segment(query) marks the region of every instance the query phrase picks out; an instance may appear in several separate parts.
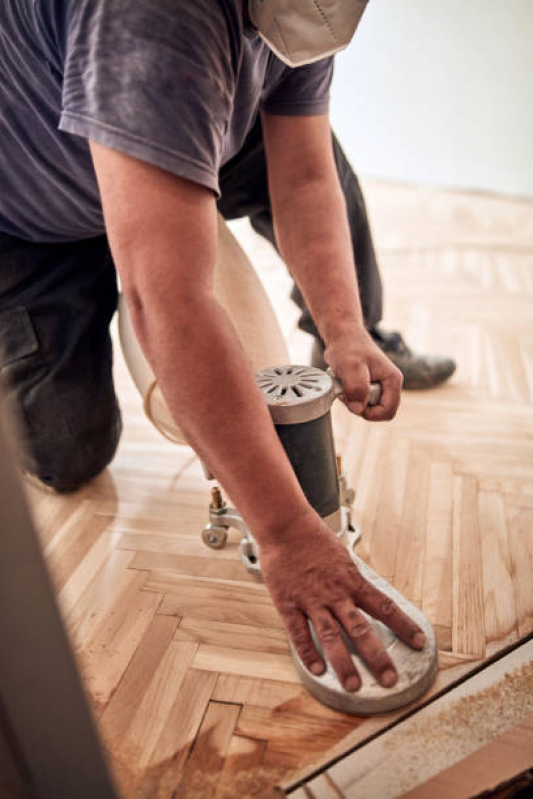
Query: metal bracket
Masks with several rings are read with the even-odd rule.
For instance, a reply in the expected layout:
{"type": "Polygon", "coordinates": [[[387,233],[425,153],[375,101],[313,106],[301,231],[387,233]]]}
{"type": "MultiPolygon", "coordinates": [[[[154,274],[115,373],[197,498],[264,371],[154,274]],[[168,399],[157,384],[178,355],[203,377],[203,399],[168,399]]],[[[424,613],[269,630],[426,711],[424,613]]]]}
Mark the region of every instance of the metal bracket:
{"type": "MultiPolygon", "coordinates": [[[[231,527],[238,529],[242,536],[238,549],[239,556],[247,571],[256,575],[260,575],[259,553],[257,544],[246,523],[237,509],[227,506],[223,499],[219,488],[216,486],[211,489],[212,501],[209,506],[209,522],[202,531],[202,539],[205,545],[213,549],[219,549],[224,547],[227,541],[228,531],[231,527]]],[[[361,537],[361,532],[352,525],[352,508],[356,493],[348,485],[345,473],[340,471],[338,478],[340,499],[340,528],[336,533],[340,540],[351,552],[361,537]]]]}
{"type": "Polygon", "coordinates": [[[338,477],[340,500],[341,507],[343,515],[342,529],[338,535],[345,545],[352,549],[359,541],[361,537],[361,531],[352,524],[352,512],[355,499],[355,491],[348,484],[347,478],[341,466],[340,458],[338,458],[338,464],[339,468],[338,477]]]}

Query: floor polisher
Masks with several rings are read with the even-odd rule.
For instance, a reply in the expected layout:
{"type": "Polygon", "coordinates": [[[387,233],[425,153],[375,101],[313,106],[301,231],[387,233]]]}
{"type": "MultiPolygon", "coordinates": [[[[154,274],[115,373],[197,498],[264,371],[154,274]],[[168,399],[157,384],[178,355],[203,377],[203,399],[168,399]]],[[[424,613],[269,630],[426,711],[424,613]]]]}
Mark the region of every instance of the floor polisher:
{"type": "MultiPolygon", "coordinates": [[[[291,365],[263,369],[257,373],[256,380],[270,411],[274,425],[308,501],[346,547],[363,576],[388,596],[423,629],[427,641],[423,650],[413,650],[382,623],[367,616],[394,661],[399,676],[395,686],[387,688],[380,685],[359,657],[352,641],[345,635],[345,641],[361,678],[361,688],[352,694],[344,689],[326,658],[327,669],[323,675],[317,676],[308,671],[291,644],[291,653],[300,676],[308,691],[325,704],[343,712],[365,715],[392,711],[405,705],[422,695],[431,685],[437,671],[437,648],[433,628],[421,611],[372,570],[355,554],[354,547],[361,536],[352,523],[351,512],[354,496],[340,467],[340,459],[336,457],[332,426],[331,407],[335,398],[342,395],[342,385],[331,374],[312,367],[291,365]]],[[[201,534],[205,544],[215,549],[225,546],[228,527],[236,527],[242,534],[238,552],[247,570],[260,576],[259,550],[250,531],[237,509],[226,506],[219,489],[214,487],[209,511],[210,521],[201,534]]],[[[372,384],[368,404],[378,404],[380,395],[380,384],[372,384]]],[[[310,621],[311,633],[320,652],[325,655],[310,621]]]]}

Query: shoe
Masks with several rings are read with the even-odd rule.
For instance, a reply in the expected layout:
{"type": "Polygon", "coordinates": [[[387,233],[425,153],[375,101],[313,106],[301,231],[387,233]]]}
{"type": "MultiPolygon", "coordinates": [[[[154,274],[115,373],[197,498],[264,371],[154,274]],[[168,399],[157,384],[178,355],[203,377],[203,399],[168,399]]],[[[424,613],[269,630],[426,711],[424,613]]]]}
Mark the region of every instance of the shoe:
{"type": "MultiPolygon", "coordinates": [[[[438,386],[450,377],[456,371],[456,364],[453,359],[441,356],[433,356],[414,353],[407,345],[400,333],[394,331],[388,332],[377,326],[370,329],[369,332],[375,342],[380,348],[400,370],[404,376],[403,389],[424,390],[438,386]]],[[[321,340],[315,338],[312,351],[311,360],[311,365],[325,370],[327,366],[324,360],[324,346],[321,340]]]]}

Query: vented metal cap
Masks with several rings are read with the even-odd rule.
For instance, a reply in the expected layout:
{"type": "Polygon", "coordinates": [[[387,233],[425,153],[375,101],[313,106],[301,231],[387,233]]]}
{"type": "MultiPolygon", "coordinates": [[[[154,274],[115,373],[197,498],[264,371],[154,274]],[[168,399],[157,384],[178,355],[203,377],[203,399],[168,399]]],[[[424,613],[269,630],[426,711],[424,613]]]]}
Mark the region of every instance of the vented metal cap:
{"type": "Polygon", "coordinates": [[[309,421],[319,418],[329,411],[335,396],[332,378],[322,370],[308,366],[288,365],[263,369],[255,375],[256,381],[264,396],[275,424],[291,424],[309,421]]]}

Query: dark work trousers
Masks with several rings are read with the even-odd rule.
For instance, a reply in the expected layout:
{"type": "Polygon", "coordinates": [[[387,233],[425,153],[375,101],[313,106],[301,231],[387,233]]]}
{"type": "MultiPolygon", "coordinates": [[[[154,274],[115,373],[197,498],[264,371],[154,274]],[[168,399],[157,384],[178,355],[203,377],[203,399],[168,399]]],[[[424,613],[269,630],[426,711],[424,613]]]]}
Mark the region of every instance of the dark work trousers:
{"type": "Polygon", "coordinates": [[[121,419],[112,380],[112,348],[108,327],[117,305],[116,273],[105,236],[83,241],[50,244],[32,243],[0,234],[0,377],[7,403],[18,418],[21,437],[20,446],[22,468],[35,475],[43,482],[62,492],[72,491],[102,471],[113,457],[120,437],[121,419]]]}
{"type": "MultiPolygon", "coordinates": [[[[21,435],[21,459],[23,468],[60,492],[71,492],[102,471],[114,456],[121,432],[121,419],[112,378],[112,348],[108,327],[117,305],[116,275],[106,236],[66,243],[32,243],[0,233],[0,377],[7,403],[18,418],[21,435]]],[[[265,158],[259,122],[253,129],[239,154],[221,169],[221,196],[218,208],[227,219],[249,215],[255,229],[275,244],[267,186],[265,158]]],[[[365,320],[369,327],[381,319],[381,286],[363,199],[357,179],[334,138],[335,157],[347,204],[365,320]]],[[[302,310],[301,328],[316,335],[316,329],[297,288],[292,295],[302,310]]]]}
{"type": "MultiPolygon", "coordinates": [[[[220,174],[221,197],[218,203],[219,210],[226,219],[231,219],[248,216],[254,229],[276,246],[267,180],[265,151],[259,119],[248,137],[244,147],[232,160],[222,167],[220,174]]],[[[374,327],[382,319],[382,287],[363,195],[358,180],[334,134],[332,140],[337,171],[346,203],[364,320],[368,328],[374,327]]],[[[318,331],[298,287],[295,283],[291,295],[302,312],[298,324],[301,329],[318,337],[318,331]]],[[[324,269],[323,281],[327,285],[328,275],[324,269]]]]}

